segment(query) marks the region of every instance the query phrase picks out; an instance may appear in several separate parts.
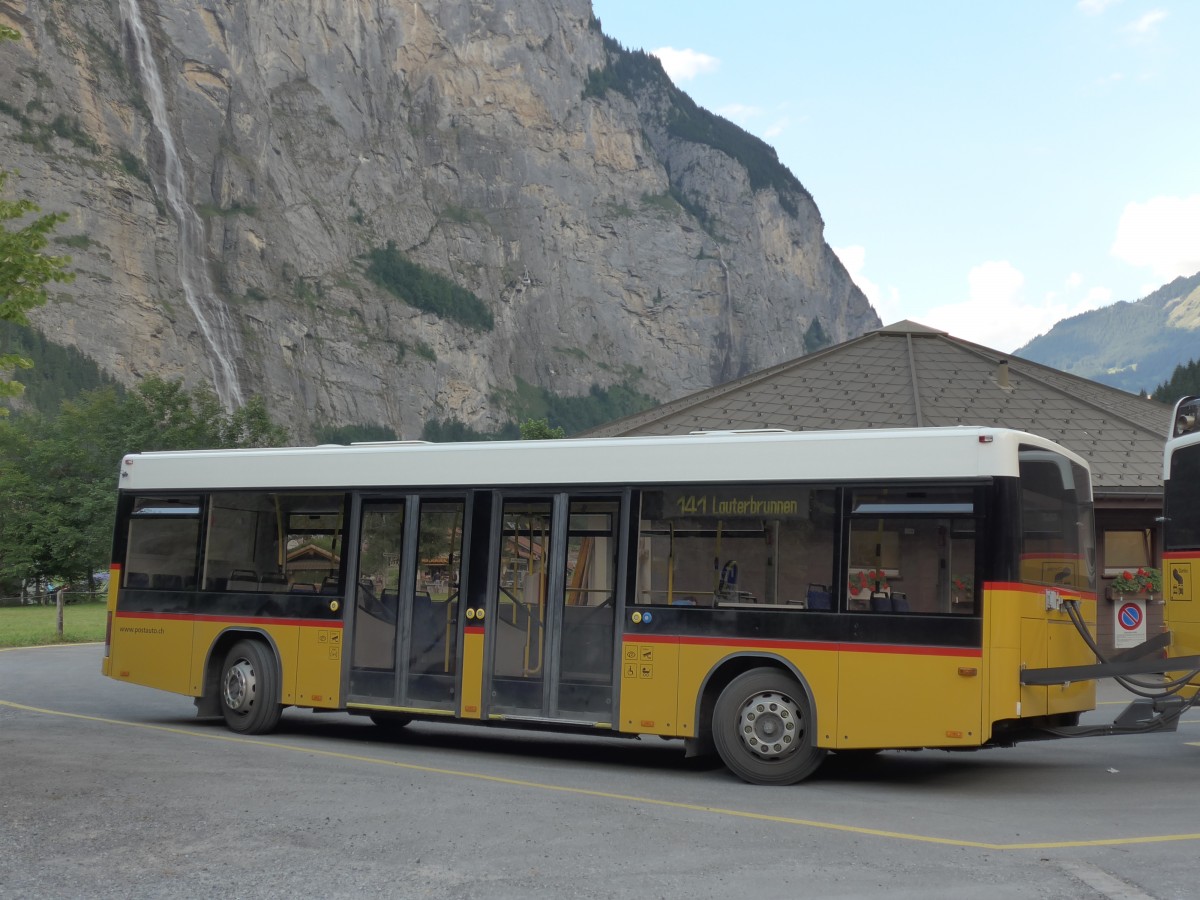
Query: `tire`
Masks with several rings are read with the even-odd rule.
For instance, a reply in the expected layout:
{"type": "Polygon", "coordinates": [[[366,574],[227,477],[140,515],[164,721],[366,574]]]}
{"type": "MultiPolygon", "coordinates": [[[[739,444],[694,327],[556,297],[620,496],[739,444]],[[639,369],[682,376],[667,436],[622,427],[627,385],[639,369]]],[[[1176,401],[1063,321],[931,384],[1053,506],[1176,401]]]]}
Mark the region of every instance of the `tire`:
{"type": "Polygon", "coordinates": [[[720,694],[714,707],[712,722],[712,737],[720,758],[732,773],[748,783],[762,785],[785,785],[797,783],[812,774],[826,757],[826,751],[815,745],[814,721],[805,692],[793,678],[780,670],[772,668],[756,668],[735,677],[720,694]]]}
{"type": "Polygon", "coordinates": [[[227,725],[233,732],[255,735],[269,733],[277,726],[283,709],[279,702],[279,675],[274,656],[263,642],[252,640],[240,640],[229,650],[222,668],[219,687],[221,711],[227,725]]]}
{"type": "Polygon", "coordinates": [[[369,715],[370,720],[377,726],[388,733],[398,731],[411,723],[411,717],[398,713],[380,712],[376,712],[369,715]]]}

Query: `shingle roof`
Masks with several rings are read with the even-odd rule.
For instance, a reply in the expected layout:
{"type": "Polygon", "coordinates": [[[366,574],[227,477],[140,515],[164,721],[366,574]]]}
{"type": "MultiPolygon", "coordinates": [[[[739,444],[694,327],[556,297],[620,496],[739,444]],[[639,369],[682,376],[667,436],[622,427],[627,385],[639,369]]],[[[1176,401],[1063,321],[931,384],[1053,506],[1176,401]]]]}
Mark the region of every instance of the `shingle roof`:
{"type": "Polygon", "coordinates": [[[770,428],[802,430],[916,426],[985,425],[1016,428],[1053,439],[1085,457],[1092,466],[1096,495],[1160,495],[1163,446],[1172,410],[1163,404],[978,345],[910,321],[903,321],[843,343],[593,429],[589,435],[662,435],[704,430],[770,428]]]}

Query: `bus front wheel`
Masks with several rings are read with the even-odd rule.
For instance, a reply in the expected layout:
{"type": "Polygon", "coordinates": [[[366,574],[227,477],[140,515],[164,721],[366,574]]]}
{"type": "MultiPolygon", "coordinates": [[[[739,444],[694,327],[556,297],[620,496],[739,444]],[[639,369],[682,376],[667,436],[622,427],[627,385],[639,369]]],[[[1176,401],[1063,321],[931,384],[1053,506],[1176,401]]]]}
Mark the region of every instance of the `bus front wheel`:
{"type": "Polygon", "coordinates": [[[283,709],[278,701],[279,674],[273,655],[263,642],[252,640],[240,640],[231,648],[225,659],[220,679],[220,700],[222,713],[228,727],[233,731],[244,734],[263,734],[275,729],[283,709]]]}
{"type": "Polygon", "coordinates": [[[783,785],[797,783],[812,774],[825,758],[826,751],[816,746],[812,717],[806,695],[798,683],[779,669],[756,668],[737,676],[721,692],[714,707],[712,723],[712,737],[720,758],[731,772],[748,783],[766,785],[783,785]]]}

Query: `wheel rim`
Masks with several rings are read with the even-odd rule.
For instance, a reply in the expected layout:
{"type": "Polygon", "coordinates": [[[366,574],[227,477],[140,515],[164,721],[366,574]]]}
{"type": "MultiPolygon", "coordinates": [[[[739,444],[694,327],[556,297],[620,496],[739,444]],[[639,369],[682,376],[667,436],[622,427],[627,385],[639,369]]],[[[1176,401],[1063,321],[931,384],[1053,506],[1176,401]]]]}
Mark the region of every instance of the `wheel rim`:
{"type": "Polygon", "coordinates": [[[257,688],[254,669],[246,659],[240,659],[226,670],[223,687],[223,696],[226,707],[231,711],[240,714],[246,714],[253,702],[257,688]]]}
{"type": "Polygon", "coordinates": [[[795,752],[800,747],[801,724],[799,711],[796,703],[786,696],[777,692],[762,692],[750,697],[742,706],[739,716],[738,734],[744,746],[758,757],[765,759],[778,759],[795,752]]]}

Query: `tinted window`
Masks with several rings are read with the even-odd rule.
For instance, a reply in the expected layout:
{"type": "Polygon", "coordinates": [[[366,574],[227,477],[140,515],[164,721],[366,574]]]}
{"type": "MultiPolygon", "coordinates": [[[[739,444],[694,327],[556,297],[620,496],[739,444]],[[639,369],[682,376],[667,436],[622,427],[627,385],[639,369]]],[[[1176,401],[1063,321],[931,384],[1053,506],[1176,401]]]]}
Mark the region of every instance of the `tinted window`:
{"type": "Polygon", "coordinates": [[[794,609],[829,609],[836,594],[833,578],[835,495],[834,490],[796,486],[741,485],[673,488],[643,491],[637,565],[638,569],[636,603],[693,606],[776,606],[794,609]]]}
{"type": "Polygon", "coordinates": [[[129,588],[149,588],[159,590],[187,590],[195,588],[200,524],[200,498],[196,496],[137,497],[129,522],[127,552],[123,574],[123,585],[129,588]]]}
{"type": "Polygon", "coordinates": [[[1165,550],[1200,549],[1200,444],[1193,444],[1176,450],[1171,457],[1170,476],[1165,486],[1165,513],[1167,520],[1165,531],[1165,550]]]}
{"type": "Polygon", "coordinates": [[[1086,469],[1051,451],[1027,447],[1020,450],[1020,502],[1021,530],[1020,565],[1021,581],[1095,591],[1095,533],[1089,474],[1086,469]]]}

